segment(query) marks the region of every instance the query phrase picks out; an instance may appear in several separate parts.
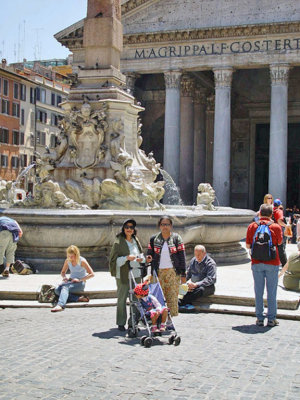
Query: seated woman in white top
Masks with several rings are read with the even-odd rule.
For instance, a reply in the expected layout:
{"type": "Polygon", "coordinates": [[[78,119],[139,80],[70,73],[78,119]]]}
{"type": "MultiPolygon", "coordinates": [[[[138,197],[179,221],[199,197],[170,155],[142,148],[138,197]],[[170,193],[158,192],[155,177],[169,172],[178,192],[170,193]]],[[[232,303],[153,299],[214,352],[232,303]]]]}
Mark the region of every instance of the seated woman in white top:
{"type": "Polygon", "coordinates": [[[85,296],[81,296],[74,294],[84,290],[86,280],[94,277],[94,273],[91,267],[85,258],[80,256],[80,252],[77,246],[72,245],[67,248],[67,258],[64,263],[62,270],[61,269],[62,282],[55,290],[55,292],[59,297],[58,303],[55,307],[51,309],[51,312],[56,312],[63,311],[67,302],[71,302],[84,301],[88,302],[90,300],[85,296]],[[70,277],[65,276],[69,268],[70,272],[70,277]]]}

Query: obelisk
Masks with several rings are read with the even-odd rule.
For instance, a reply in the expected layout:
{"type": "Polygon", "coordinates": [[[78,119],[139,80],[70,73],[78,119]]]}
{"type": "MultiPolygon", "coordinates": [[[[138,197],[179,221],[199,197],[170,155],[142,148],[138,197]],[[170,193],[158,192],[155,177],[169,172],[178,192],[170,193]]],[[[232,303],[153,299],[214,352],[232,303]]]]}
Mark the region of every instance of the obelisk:
{"type": "MultiPolygon", "coordinates": [[[[116,153],[122,150],[114,148],[122,145],[135,159],[134,163],[144,169],[141,159],[138,142],[139,128],[138,114],[145,109],[136,104],[135,99],[126,89],[126,77],[120,72],[120,61],[123,42],[123,36],[121,18],[121,0],[87,0],[87,15],[84,20],[83,35],[75,39],[78,47],[81,46],[81,62],[77,63],[76,71],[73,75],[73,81],[68,98],[62,105],[67,115],[83,109],[90,110],[90,120],[86,117],[85,127],[89,124],[93,125],[95,117],[99,111],[104,109],[106,129],[101,149],[100,149],[105,156],[101,158],[98,164],[85,172],[89,178],[100,177],[101,179],[114,177],[114,171],[111,166],[110,161],[115,162],[116,153]]],[[[83,175],[74,166],[75,172],[69,172],[62,178],[74,177],[74,173],[83,175]]],[[[81,132],[76,131],[72,137],[77,138],[81,132]]],[[[77,174],[75,179],[79,180],[77,174]]]]}
{"type": "Polygon", "coordinates": [[[120,0],[88,0],[87,16],[84,22],[84,30],[83,45],[85,53],[85,70],[94,69],[101,71],[101,78],[105,81],[119,85],[125,85],[125,77],[120,72],[120,60],[123,44],[123,34],[121,20],[121,11],[120,0]]]}

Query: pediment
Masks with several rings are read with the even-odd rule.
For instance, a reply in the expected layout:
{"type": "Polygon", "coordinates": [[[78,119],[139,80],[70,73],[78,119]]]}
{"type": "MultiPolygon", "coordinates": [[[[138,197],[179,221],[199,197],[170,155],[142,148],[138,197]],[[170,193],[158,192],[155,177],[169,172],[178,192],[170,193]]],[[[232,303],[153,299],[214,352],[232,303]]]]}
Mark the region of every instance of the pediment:
{"type": "Polygon", "coordinates": [[[300,17],[300,0],[286,0],[282,3],[277,0],[262,0],[258,1],[240,0],[151,0],[145,2],[144,7],[136,8],[129,13],[122,15],[122,19],[125,35],[145,33],[174,31],[193,30],[216,27],[224,27],[265,24],[281,23],[288,22],[299,21],[300,17]]]}

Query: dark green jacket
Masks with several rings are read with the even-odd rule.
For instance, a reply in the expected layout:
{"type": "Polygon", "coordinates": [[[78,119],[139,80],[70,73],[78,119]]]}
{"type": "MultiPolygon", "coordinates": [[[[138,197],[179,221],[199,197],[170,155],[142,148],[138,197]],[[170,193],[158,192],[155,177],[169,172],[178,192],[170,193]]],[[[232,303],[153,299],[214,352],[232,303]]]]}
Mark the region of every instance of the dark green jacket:
{"type": "MultiPolygon", "coordinates": [[[[118,257],[124,256],[128,256],[129,254],[129,249],[124,236],[120,233],[119,233],[116,238],[112,247],[109,260],[109,270],[112,276],[116,277],[116,262],[118,257]]],[[[129,261],[125,261],[127,262],[120,268],[120,279],[122,283],[124,283],[128,282],[129,265],[129,261]]],[[[143,251],[140,243],[137,237],[133,236],[136,241],[137,244],[140,252],[142,253],[143,251]]]]}

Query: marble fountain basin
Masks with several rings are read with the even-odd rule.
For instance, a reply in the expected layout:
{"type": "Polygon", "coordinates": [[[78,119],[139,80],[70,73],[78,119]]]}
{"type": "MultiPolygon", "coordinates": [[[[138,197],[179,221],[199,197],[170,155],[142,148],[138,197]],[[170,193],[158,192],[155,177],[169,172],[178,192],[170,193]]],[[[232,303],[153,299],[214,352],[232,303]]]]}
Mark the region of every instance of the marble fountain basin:
{"type": "Polygon", "coordinates": [[[86,257],[95,270],[108,270],[108,258],[112,244],[124,220],[130,217],[136,220],[138,236],[146,250],[150,236],[158,231],[157,222],[162,215],[170,215],[174,222],[174,231],[181,235],[186,246],[187,260],[191,258],[195,244],[204,244],[208,251],[219,265],[244,263],[248,261],[248,254],[239,242],[246,237],[246,230],[255,213],[251,210],[218,207],[216,211],[206,211],[193,206],[168,206],[167,210],[161,211],[107,210],[76,210],[54,209],[26,209],[12,208],[0,210],[0,215],[6,215],[17,220],[22,228],[23,236],[19,242],[16,257],[32,264],[41,272],[60,271],[65,257],[65,249],[73,243],[79,247],[82,255],[86,257]]]}

